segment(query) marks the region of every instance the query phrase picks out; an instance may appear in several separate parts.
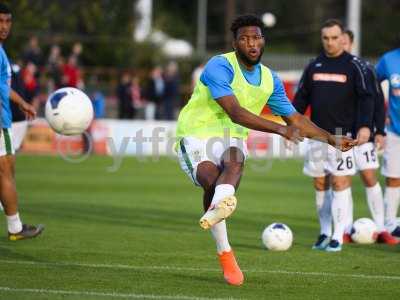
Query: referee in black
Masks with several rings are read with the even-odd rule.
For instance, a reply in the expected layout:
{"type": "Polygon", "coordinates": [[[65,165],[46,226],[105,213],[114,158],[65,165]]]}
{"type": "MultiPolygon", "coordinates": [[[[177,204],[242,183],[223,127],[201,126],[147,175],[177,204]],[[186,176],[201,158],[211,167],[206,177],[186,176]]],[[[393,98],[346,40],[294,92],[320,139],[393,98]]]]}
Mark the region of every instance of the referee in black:
{"type": "MultiPolygon", "coordinates": [[[[323,52],[309,63],[304,71],[293,103],[298,112],[304,114],[307,108],[311,108],[311,120],[317,125],[333,134],[353,136],[357,138],[359,146],[370,139],[374,99],[371,89],[368,85],[366,64],[358,58],[344,51],[343,44],[343,25],[339,20],[329,19],[321,26],[321,37],[323,48],[323,52]]],[[[303,172],[313,178],[316,195],[316,203],[321,228],[320,234],[312,249],[324,250],[330,252],[341,251],[348,210],[351,198],[351,176],[356,173],[353,149],[346,152],[338,152],[332,147],[327,147],[318,142],[309,141],[303,172]],[[334,227],[332,231],[332,220],[334,227]]]]}

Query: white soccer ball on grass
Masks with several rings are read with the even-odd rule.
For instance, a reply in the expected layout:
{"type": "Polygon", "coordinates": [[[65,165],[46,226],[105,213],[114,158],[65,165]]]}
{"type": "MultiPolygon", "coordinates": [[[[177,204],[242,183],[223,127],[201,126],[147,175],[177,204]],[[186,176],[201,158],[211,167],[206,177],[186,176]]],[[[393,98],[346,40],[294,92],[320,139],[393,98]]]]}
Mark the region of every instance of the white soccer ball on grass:
{"type": "Polygon", "coordinates": [[[293,236],[292,232],[288,226],[282,223],[273,223],[264,229],[262,236],[262,241],[265,246],[268,250],[277,251],[284,251],[288,250],[291,246],[293,241],[293,236]]]}
{"type": "Polygon", "coordinates": [[[360,218],[353,223],[353,226],[351,232],[351,237],[354,242],[360,244],[370,244],[375,243],[376,240],[378,236],[377,226],[376,225],[371,219],[367,218],[360,218]]]}

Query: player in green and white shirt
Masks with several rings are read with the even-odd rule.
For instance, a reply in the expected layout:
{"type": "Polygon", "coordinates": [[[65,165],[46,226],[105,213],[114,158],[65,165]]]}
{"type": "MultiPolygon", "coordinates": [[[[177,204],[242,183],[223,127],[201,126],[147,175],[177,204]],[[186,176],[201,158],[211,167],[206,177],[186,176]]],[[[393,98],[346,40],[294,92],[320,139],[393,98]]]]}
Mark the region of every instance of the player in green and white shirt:
{"type": "Polygon", "coordinates": [[[281,82],[271,70],[260,63],[264,47],[263,23],[258,17],[247,15],[236,18],[231,27],[234,39],[233,44],[234,51],[213,58],[207,63],[203,72],[188,103],[182,110],[179,116],[177,128],[178,145],[177,150],[181,167],[194,183],[202,187],[204,191],[203,201],[205,213],[200,220],[200,226],[205,229],[210,229],[216,243],[219,258],[225,279],[229,284],[236,285],[242,284],[244,277],[236,261],[228,240],[225,219],[231,215],[236,206],[235,190],[238,188],[247,153],[246,140],[249,129],[275,133],[297,143],[305,137],[313,138],[330,144],[343,151],[350,149],[357,142],[345,137],[336,137],[318,127],[302,115],[296,112],[285,95],[281,82]],[[288,125],[286,126],[266,120],[259,115],[266,103],[274,113],[282,116],[288,125]]]}

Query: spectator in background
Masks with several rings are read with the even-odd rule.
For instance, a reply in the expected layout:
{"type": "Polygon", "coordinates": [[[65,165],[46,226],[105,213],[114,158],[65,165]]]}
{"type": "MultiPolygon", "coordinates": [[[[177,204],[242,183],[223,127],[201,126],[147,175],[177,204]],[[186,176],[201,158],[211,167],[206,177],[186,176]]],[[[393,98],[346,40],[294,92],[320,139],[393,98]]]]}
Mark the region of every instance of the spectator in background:
{"type": "Polygon", "coordinates": [[[62,86],[62,67],[64,63],[61,55],[61,51],[60,46],[56,44],[51,47],[49,56],[47,62],[47,68],[49,76],[50,77],[48,81],[48,93],[50,93],[62,86]]]}
{"type": "Polygon", "coordinates": [[[39,41],[37,37],[33,36],[34,37],[31,37],[28,44],[23,53],[23,59],[24,63],[30,62],[34,63],[37,67],[41,68],[43,65],[43,56],[42,51],[39,45],[39,41]]]}
{"type": "Polygon", "coordinates": [[[68,63],[64,65],[62,71],[63,71],[62,84],[64,86],[73,87],[81,89],[85,88],[84,87],[84,83],[82,79],[81,72],[81,71],[77,64],[77,58],[73,55],[71,55],[68,59],[68,63]]]}
{"type": "Polygon", "coordinates": [[[25,93],[23,94],[25,98],[28,103],[32,102],[33,98],[37,96],[39,91],[39,85],[38,78],[34,76],[37,72],[37,67],[33,62],[29,61],[28,61],[25,66],[21,71],[21,77],[24,90],[25,93]]]}
{"type": "Polygon", "coordinates": [[[95,75],[94,75],[90,77],[86,88],[86,92],[90,99],[91,99],[94,111],[94,118],[96,119],[103,118],[105,114],[105,97],[102,91],[101,92],[99,81],[97,76],[95,75]]]}
{"type": "Polygon", "coordinates": [[[119,119],[129,119],[133,118],[133,108],[131,104],[131,92],[130,94],[131,77],[129,73],[128,72],[124,72],[120,78],[116,93],[117,93],[118,101],[118,115],[119,119]]]}
{"type": "Polygon", "coordinates": [[[88,129],[82,134],[83,150],[85,154],[93,153],[93,130],[96,119],[103,118],[105,114],[105,97],[99,87],[100,87],[98,79],[96,75],[94,75],[89,78],[88,83],[86,89],[87,94],[91,100],[94,111],[94,119],[91,123],[88,129]]]}
{"type": "Polygon", "coordinates": [[[145,119],[149,120],[160,119],[160,104],[163,98],[165,89],[165,85],[164,80],[162,74],[162,68],[159,66],[157,66],[152,69],[150,76],[150,79],[146,94],[146,97],[148,101],[146,105],[145,112],[145,119]]]}
{"type": "Polygon", "coordinates": [[[142,90],[140,84],[140,80],[138,76],[133,76],[131,80],[130,91],[131,100],[131,104],[133,109],[133,117],[139,119],[143,119],[144,117],[144,113],[145,103],[142,97],[142,90]]]}
{"type": "Polygon", "coordinates": [[[174,109],[179,97],[179,86],[180,86],[178,70],[178,66],[176,62],[172,61],[166,67],[164,79],[165,83],[165,87],[163,103],[163,118],[167,120],[174,120],[175,116],[174,113],[174,109]]]}
{"type": "Polygon", "coordinates": [[[81,56],[83,49],[82,44],[79,42],[75,42],[73,46],[72,47],[72,51],[71,56],[74,56],[76,58],[76,62],[78,66],[82,66],[81,56]]]}
{"type": "Polygon", "coordinates": [[[92,95],[91,99],[93,104],[94,112],[94,117],[95,119],[104,118],[105,114],[105,97],[103,93],[98,88],[92,95]]]}
{"type": "MultiPolygon", "coordinates": [[[[87,130],[82,134],[83,150],[84,153],[88,154],[93,152],[93,127],[96,121],[95,120],[102,118],[105,116],[105,97],[101,90],[97,88],[96,88],[91,92],[89,93],[92,103],[94,111],[94,119],[91,123],[87,130]]],[[[97,79],[95,79],[95,80],[97,84],[97,79]]]]}

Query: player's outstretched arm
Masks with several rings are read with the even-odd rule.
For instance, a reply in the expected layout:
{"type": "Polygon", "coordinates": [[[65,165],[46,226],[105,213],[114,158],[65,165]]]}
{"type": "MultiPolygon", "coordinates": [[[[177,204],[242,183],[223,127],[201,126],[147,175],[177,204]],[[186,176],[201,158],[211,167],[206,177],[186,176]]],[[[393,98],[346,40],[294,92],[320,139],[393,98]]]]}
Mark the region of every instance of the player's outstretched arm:
{"type": "Polygon", "coordinates": [[[282,125],[265,119],[254,114],[249,111],[241,106],[235,96],[229,95],[218,98],[217,102],[225,111],[229,116],[233,122],[241,125],[247,128],[260,131],[267,132],[275,133],[280,135],[296,143],[303,140],[303,136],[300,134],[300,130],[296,127],[291,125],[287,126],[282,125]]]}
{"type": "Polygon", "coordinates": [[[357,145],[357,141],[347,137],[343,136],[337,136],[333,135],[314,124],[313,122],[303,115],[297,112],[287,117],[283,117],[287,124],[292,125],[299,129],[301,135],[306,137],[324,142],[329,144],[343,151],[350,150],[353,146],[357,145]]]}

